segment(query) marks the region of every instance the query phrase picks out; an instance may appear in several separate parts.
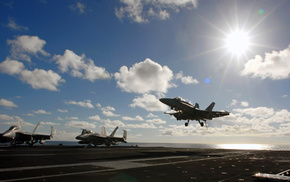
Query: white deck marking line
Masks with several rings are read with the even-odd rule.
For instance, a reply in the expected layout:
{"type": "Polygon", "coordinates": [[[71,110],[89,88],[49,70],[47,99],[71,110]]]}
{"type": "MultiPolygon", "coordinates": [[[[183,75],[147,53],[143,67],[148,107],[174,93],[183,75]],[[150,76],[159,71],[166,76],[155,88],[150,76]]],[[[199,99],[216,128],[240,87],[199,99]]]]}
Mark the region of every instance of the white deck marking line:
{"type": "MultiPolygon", "coordinates": [[[[3,180],[1,181],[8,182],[16,181],[31,180],[45,178],[59,177],[66,176],[83,174],[96,173],[106,172],[117,171],[121,169],[116,168],[114,169],[108,169],[100,170],[86,171],[80,172],[68,173],[49,175],[38,176],[32,177],[20,178],[5,180],[3,180]]],[[[247,155],[250,153],[238,153],[240,154],[235,154],[227,156],[219,157],[213,157],[198,159],[183,161],[170,162],[166,163],[152,164],[145,164],[148,166],[143,166],[141,167],[146,167],[159,166],[173,164],[178,164],[192,162],[208,160],[218,159],[227,158],[243,155],[247,155]]],[[[109,161],[116,164],[116,162],[121,162],[119,161],[109,161]]],[[[122,160],[125,161],[130,161],[132,162],[136,160],[122,160]]],[[[148,158],[148,160],[151,160],[153,158],[148,158]]],[[[166,157],[162,158],[165,159],[166,159],[166,157]]],[[[129,168],[124,168],[127,169],[131,169],[129,168]]],[[[139,168],[141,168],[140,165],[139,168]]]]}
{"type": "Polygon", "coordinates": [[[135,162],[142,161],[157,160],[164,159],[181,158],[185,158],[188,156],[172,156],[168,157],[150,158],[137,159],[125,160],[108,161],[96,162],[79,163],[67,164],[50,165],[38,166],[21,167],[7,168],[0,168],[0,172],[4,172],[21,171],[25,170],[44,169],[50,168],[69,167],[82,166],[86,165],[90,165],[104,167],[114,168],[118,169],[133,168],[140,166],[140,167],[144,167],[147,165],[148,167],[148,164],[143,164],[133,163],[135,162]]]}

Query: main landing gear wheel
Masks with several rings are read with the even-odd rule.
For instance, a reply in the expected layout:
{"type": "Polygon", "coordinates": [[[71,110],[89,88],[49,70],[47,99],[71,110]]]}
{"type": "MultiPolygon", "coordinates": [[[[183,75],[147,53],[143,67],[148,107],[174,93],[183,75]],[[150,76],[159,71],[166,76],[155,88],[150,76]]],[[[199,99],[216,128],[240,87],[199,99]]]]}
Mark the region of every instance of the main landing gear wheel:
{"type": "Polygon", "coordinates": [[[189,123],[189,119],[185,124],[186,128],[187,127],[189,123]]]}

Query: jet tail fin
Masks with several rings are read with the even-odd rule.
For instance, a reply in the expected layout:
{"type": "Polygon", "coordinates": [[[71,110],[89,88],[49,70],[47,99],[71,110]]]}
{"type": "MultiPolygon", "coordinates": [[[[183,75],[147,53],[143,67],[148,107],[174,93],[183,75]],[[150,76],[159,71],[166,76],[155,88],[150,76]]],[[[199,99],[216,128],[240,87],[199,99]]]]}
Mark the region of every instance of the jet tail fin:
{"type": "Polygon", "coordinates": [[[123,130],[124,134],[123,132],[123,138],[125,142],[127,139],[127,131],[125,130],[123,130]]]}
{"type": "Polygon", "coordinates": [[[32,132],[32,134],[34,134],[40,123],[39,121],[38,124],[37,124],[32,132]]]}
{"type": "Polygon", "coordinates": [[[51,133],[50,137],[53,138],[54,132],[52,125],[51,127],[51,133]]]}
{"type": "Polygon", "coordinates": [[[111,134],[110,136],[113,137],[115,134],[118,128],[118,125],[111,134]]]}
{"type": "Polygon", "coordinates": [[[215,102],[212,102],[206,109],[206,111],[212,111],[213,108],[215,104],[215,102]]]}
{"type": "Polygon", "coordinates": [[[102,125],[101,131],[101,135],[106,136],[107,136],[105,127],[103,126],[102,125]]]}

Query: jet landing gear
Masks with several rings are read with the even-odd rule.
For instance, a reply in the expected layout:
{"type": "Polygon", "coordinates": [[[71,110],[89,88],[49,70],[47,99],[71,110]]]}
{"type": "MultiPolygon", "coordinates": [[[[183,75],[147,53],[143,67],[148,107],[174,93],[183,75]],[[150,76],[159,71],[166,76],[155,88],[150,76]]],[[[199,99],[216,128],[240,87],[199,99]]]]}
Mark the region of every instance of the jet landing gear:
{"type": "Polygon", "coordinates": [[[205,122],[201,122],[199,119],[198,121],[201,127],[206,126],[207,126],[206,124],[206,120],[205,122]]]}
{"type": "Polygon", "coordinates": [[[186,128],[187,127],[189,123],[189,119],[185,124],[186,128]]]}

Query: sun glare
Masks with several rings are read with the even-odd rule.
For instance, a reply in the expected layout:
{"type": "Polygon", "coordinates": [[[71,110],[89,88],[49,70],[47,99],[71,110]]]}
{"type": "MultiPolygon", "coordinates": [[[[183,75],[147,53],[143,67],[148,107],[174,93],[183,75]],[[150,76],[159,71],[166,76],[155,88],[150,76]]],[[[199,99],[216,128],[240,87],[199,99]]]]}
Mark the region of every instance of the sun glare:
{"type": "Polygon", "coordinates": [[[245,53],[249,46],[249,39],[248,34],[242,31],[236,31],[229,34],[226,39],[226,46],[229,52],[238,56],[245,53]]]}

